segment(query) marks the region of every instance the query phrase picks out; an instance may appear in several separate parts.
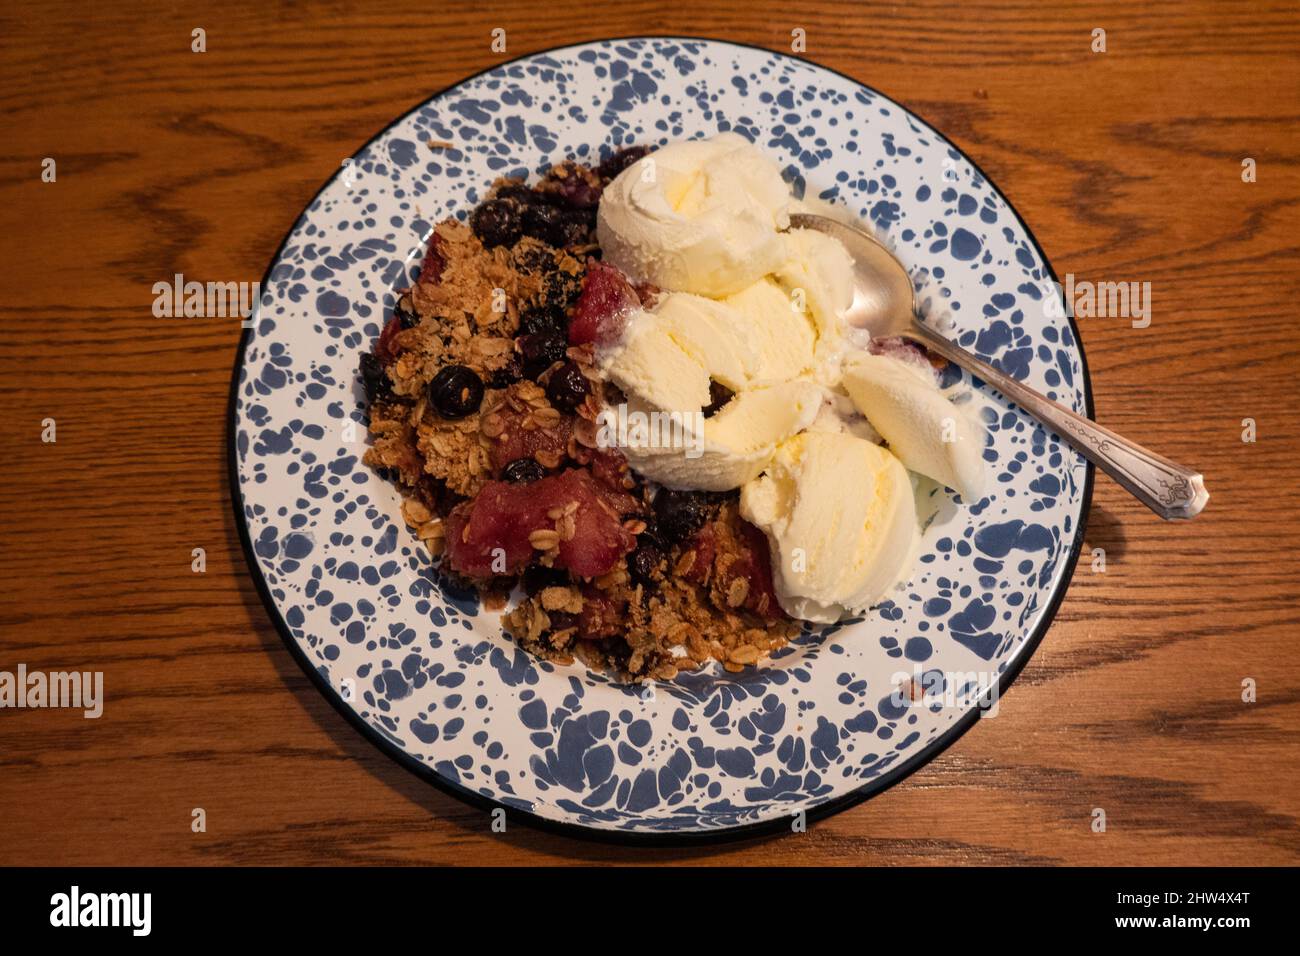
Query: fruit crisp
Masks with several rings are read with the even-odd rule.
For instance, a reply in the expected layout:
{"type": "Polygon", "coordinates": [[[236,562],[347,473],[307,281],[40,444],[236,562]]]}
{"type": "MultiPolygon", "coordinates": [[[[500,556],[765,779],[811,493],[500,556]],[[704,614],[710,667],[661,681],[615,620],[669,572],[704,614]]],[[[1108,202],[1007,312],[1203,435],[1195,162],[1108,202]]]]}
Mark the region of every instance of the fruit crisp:
{"type": "Polygon", "coordinates": [[[398,485],[405,497],[403,516],[451,578],[477,588],[495,605],[518,587],[524,596],[504,617],[504,625],[525,649],[551,662],[586,664],[630,680],[667,679],[715,660],[731,672],[756,663],[799,630],[776,603],[766,537],[738,515],[737,495],[655,489],[632,472],[620,450],[598,445],[597,417],[604,406],[623,401],[615,386],[601,380],[594,363],[594,344],[619,334],[626,308],[655,296],[654,288],[633,288],[615,268],[602,264],[593,233],[601,189],[646,150],[632,147],[593,168],[565,161],[534,184],[500,179],[464,224],[448,218],[435,227],[416,283],[399,295],[391,317],[360,365],[373,443],[364,460],[398,485]]]}

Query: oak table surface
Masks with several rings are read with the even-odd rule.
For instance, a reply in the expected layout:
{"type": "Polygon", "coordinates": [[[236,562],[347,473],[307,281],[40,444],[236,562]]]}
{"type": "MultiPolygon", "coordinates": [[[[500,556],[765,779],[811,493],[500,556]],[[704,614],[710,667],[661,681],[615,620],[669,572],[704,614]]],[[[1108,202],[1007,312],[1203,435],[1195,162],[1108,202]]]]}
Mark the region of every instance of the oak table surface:
{"type": "Polygon", "coordinates": [[[1300,627],[1297,415],[1300,145],[1300,12],[1281,4],[928,3],[880,6],[739,0],[720,4],[604,4],[597,24],[535,2],[480,5],[263,3],[215,13],[181,5],[6,4],[0,12],[0,431],[0,670],[103,670],[107,702],[99,721],[68,710],[0,710],[0,864],[546,863],[551,862],[1256,864],[1300,862],[1300,679],[1293,661],[1300,627]],[[640,849],[597,844],[516,826],[494,835],[487,816],[407,774],[343,721],[291,660],[253,588],[239,544],[226,476],[226,401],[239,324],[229,319],[155,319],[151,286],[178,273],[200,281],[258,281],[287,228],[342,159],[416,101],[508,57],[600,36],[683,34],[731,39],[789,52],[793,29],[805,30],[807,58],[872,85],[929,120],[982,166],[1022,214],[1062,278],[1151,282],[1152,324],[1139,330],[1124,318],[1080,319],[1099,421],[1204,472],[1212,501],[1194,524],[1163,524],[1099,474],[1081,562],[1048,634],[999,710],[905,782],[800,834],[697,849],[640,849]],[[490,49],[495,27],[506,29],[507,54],[490,49]],[[195,27],[206,30],[206,53],[190,52],[195,27]],[[195,547],[206,549],[206,573],[190,571],[195,547]],[[56,159],[57,181],[41,181],[44,158],[56,159]],[[191,811],[202,807],[207,832],[191,832],[191,811]],[[41,441],[42,420],[53,418],[58,441],[41,441]],[[1106,52],[1092,52],[1096,28],[1106,30],[1106,52]],[[1244,159],[1255,160],[1256,182],[1243,182],[1244,159]],[[1243,441],[1243,419],[1255,420],[1256,441],[1243,441]],[[1258,699],[1243,703],[1243,681],[1253,681],[1258,699]]]}

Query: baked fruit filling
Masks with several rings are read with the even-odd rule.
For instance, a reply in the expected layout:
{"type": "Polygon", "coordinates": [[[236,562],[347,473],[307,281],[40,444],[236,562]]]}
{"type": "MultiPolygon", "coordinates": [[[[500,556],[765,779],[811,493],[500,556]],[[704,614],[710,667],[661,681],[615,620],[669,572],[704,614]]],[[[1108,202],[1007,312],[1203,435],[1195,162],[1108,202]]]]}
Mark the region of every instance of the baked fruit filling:
{"type": "MultiPolygon", "coordinates": [[[[551,168],[536,184],[500,179],[465,224],[448,218],[434,227],[416,284],[399,294],[391,317],[359,364],[373,442],[364,460],[398,485],[404,496],[403,517],[439,561],[441,573],[479,590],[489,607],[505,607],[517,587],[523,596],[504,617],[505,628],[530,652],[556,663],[582,662],[627,679],[669,679],[715,660],[732,672],[755,663],[798,631],[774,594],[768,538],[740,516],[739,493],[660,489],[634,474],[622,452],[599,442],[598,415],[625,398],[598,370],[597,349],[620,338],[631,313],[657,300],[658,289],[633,286],[619,270],[603,262],[595,237],[596,211],[603,189],[645,149],[622,150],[594,168],[568,161],[551,168]]],[[[715,382],[706,415],[727,403],[728,390],[715,382]]]]}

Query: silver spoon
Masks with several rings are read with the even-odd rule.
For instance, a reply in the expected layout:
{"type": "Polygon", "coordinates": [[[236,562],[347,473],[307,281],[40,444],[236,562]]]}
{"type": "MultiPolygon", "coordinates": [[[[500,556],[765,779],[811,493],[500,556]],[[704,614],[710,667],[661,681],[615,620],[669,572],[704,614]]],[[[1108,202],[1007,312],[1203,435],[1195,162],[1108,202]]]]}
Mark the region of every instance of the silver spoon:
{"type": "Polygon", "coordinates": [[[1209,498],[1201,473],[1170,461],[1060,405],[977,358],[920,323],[916,316],[913,284],[904,266],[870,232],[823,216],[808,214],[790,215],[790,227],[817,230],[840,240],[855,262],[855,300],[847,317],[850,324],[868,330],[873,338],[903,337],[920,344],[975,374],[1046,425],[1164,519],[1191,519],[1203,509],[1209,498]]]}

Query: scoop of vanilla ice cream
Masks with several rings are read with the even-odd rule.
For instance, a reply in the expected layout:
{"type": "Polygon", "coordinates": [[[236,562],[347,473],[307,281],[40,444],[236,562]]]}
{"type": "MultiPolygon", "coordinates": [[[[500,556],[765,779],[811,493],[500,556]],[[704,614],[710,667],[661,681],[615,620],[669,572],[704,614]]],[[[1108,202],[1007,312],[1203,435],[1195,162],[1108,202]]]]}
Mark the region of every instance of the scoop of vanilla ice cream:
{"type": "Polygon", "coordinates": [[[605,375],[622,389],[627,396],[634,397],[655,408],[685,413],[698,413],[710,402],[710,373],[660,327],[652,314],[638,313],[629,323],[622,346],[608,351],[599,356],[605,375]]]}
{"type": "Polygon", "coordinates": [[[777,280],[793,299],[797,290],[801,290],[804,303],[814,322],[818,333],[819,345],[839,345],[844,336],[843,317],[854,301],[854,267],[852,258],[840,242],[824,233],[807,229],[792,229],[781,235],[786,248],[786,260],[776,273],[777,280]]]}
{"type": "Polygon", "coordinates": [[[816,333],[804,314],[797,310],[777,284],[767,278],[723,302],[688,293],[671,293],[661,297],[652,312],[636,312],[620,342],[600,350],[597,356],[607,377],[616,383],[628,396],[665,411],[698,411],[709,403],[710,378],[738,393],[753,386],[785,382],[801,376],[813,366],[816,333]]]}
{"type": "MultiPolygon", "coordinates": [[[[695,431],[674,448],[665,443],[626,446],[622,449],[632,467],[645,477],[671,488],[713,491],[734,490],[759,475],[771,460],[781,442],[809,426],[823,405],[825,389],[805,379],[741,391],[710,419],[697,418],[695,431]]],[[[656,410],[629,397],[627,415],[643,415],[650,422],[656,410]]]]}
{"type": "Polygon", "coordinates": [[[935,480],[959,493],[968,504],[981,499],[988,482],[983,456],[986,435],[969,407],[956,406],[942,393],[929,370],[888,356],[861,353],[844,362],[842,383],[849,396],[906,467],[935,480]]]}
{"type": "Polygon", "coordinates": [[[755,347],[743,316],[723,303],[689,293],[671,293],[660,299],[653,313],[657,326],[708,372],[709,376],[733,391],[739,391],[762,378],[761,358],[755,347]]]}
{"type": "Polygon", "coordinates": [[[647,282],[665,289],[719,298],[740,290],[780,267],[787,254],[778,231],[787,227],[791,196],[776,164],[739,134],[725,133],[712,138],[667,145],[631,165],[605,188],[597,212],[597,236],[605,259],[637,282],[647,282]]]}
{"type": "Polygon", "coordinates": [[[774,280],[765,277],[740,292],[720,301],[688,293],[671,293],[660,298],[653,311],[637,313],[619,344],[601,351],[602,370],[627,394],[663,410],[694,411],[708,405],[709,379],[713,379],[735,392],[759,385],[769,385],[807,376],[825,380],[817,374],[818,334],[808,316],[774,280]]]}
{"type": "Polygon", "coordinates": [[[810,373],[816,364],[817,332],[808,316],[777,282],[765,277],[725,299],[725,303],[740,319],[749,342],[757,357],[754,381],[783,381],[810,373]]]}
{"type": "Polygon", "coordinates": [[[889,451],[846,432],[806,431],[782,443],[763,475],[741,488],[740,514],[765,532],[771,545],[774,587],[781,607],[795,618],[831,623],[847,612],[861,610],[880,600],[910,568],[920,536],[911,482],[902,464],[889,451]]]}

